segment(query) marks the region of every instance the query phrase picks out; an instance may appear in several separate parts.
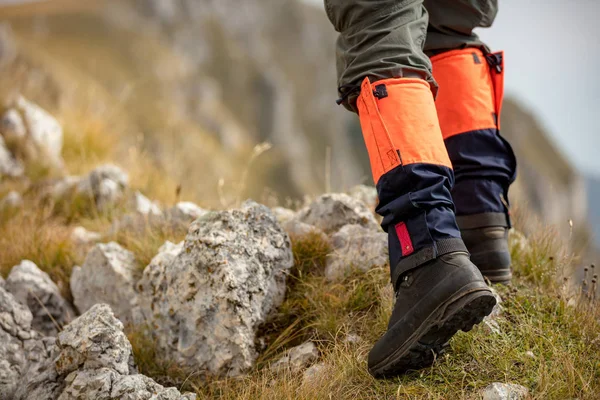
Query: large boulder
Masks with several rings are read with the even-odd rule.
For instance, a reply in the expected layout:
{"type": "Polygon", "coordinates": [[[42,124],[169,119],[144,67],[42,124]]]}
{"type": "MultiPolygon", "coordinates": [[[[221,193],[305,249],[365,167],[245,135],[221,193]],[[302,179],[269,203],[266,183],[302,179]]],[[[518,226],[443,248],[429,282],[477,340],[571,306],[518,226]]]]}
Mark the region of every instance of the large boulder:
{"type": "Polygon", "coordinates": [[[386,232],[372,230],[359,225],[346,225],[333,235],[331,241],[333,249],[332,253],[328,255],[325,273],[327,279],[333,281],[343,279],[346,275],[354,270],[360,270],[365,272],[374,267],[383,266],[388,263],[388,241],[386,232]]]}
{"type": "Polygon", "coordinates": [[[372,212],[361,202],[345,194],[325,194],[316,199],[306,207],[299,211],[296,217],[300,221],[317,227],[327,233],[332,233],[349,224],[357,224],[373,230],[378,230],[379,226],[372,212]]]}
{"type": "Polygon", "coordinates": [[[171,358],[177,365],[207,372],[214,375],[238,375],[251,367],[256,358],[255,339],[257,329],[284,300],[286,275],[294,263],[288,236],[283,231],[268,208],[248,201],[239,209],[209,213],[195,221],[190,227],[182,251],[173,247],[160,266],[153,267],[152,273],[148,272],[138,285],[148,300],[141,301],[145,316],[150,316],[151,329],[155,332],[158,347],[165,357],[171,358]]]}
{"type": "Polygon", "coordinates": [[[6,281],[5,288],[22,304],[28,307],[33,316],[32,327],[39,332],[47,336],[56,336],[60,328],[68,323],[75,318],[75,313],[72,307],[62,296],[58,287],[45,272],[41,271],[32,261],[24,260],[18,265],[13,267],[6,281]]]}
{"type": "Polygon", "coordinates": [[[41,339],[31,327],[32,315],[28,308],[18,301],[0,285],[0,399],[11,399],[18,386],[19,378],[28,371],[34,374],[38,369],[38,365],[45,362],[49,355],[48,342],[41,339]]]}
{"type": "Polygon", "coordinates": [[[73,269],[70,283],[75,305],[80,312],[85,312],[97,303],[105,303],[111,306],[118,318],[125,323],[141,323],[138,305],[138,298],[135,286],[141,275],[141,270],[136,263],[135,255],[114,242],[106,244],[98,244],[94,246],[87,256],[83,265],[73,269]]]}
{"type": "Polygon", "coordinates": [[[66,327],[58,336],[52,357],[38,370],[38,374],[28,374],[23,376],[15,396],[15,400],[36,399],[57,399],[61,400],[90,399],[119,399],[142,400],[152,399],[179,400],[183,399],[192,400],[196,396],[189,394],[183,395],[174,388],[167,389],[145,376],[136,373],[131,346],[123,331],[123,325],[113,314],[109,306],[104,304],[97,304],[66,327]]]}

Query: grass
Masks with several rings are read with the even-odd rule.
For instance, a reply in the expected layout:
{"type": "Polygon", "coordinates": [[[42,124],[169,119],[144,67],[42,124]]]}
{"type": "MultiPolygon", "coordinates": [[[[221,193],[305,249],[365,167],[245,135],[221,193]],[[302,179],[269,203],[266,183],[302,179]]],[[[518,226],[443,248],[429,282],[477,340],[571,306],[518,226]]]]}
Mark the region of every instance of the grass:
{"type": "Polygon", "coordinates": [[[576,305],[568,302],[574,294],[567,295],[561,276],[566,259],[558,251],[550,233],[530,239],[529,249],[522,251],[513,246],[515,265],[515,284],[511,287],[497,287],[503,299],[503,314],[497,322],[501,333],[493,333],[484,325],[477,326],[469,333],[460,333],[451,341],[449,351],[430,368],[387,381],[374,380],[366,370],[366,358],[371,346],[385,329],[391,309],[391,290],[388,284],[388,272],[384,269],[374,269],[365,273],[357,272],[341,283],[328,283],[322,275],[322,266],[328,247],[313,237],[294,243],[296,268],[290,279],[290,289],[286,300],[272,321],[264,326],[261,332],[269,344],[258,360],[256,368],[245,377],[221,379],[200,377],[192,371],[183,371],[162,361],[155,363],[158,358],[146,336],[130,335],[141,372],[149,374],[165,384],[177,383],[185,389],[194,391],[203,399],[476,399],[480,390],[494,381],[520,384],[530,388],[532,399],[597,399],[600,388],[600,312],[596,304],[588,302],[584,297],[576,305]],[[301,374],[275,375],[266,367],[288,348],[307,340],[313,340],[318,344],[324,369],[321,376],[304,384],[301,374]],[[349,333],[360,336],[360,341],[351,343],[346,340],[349,333]]]}

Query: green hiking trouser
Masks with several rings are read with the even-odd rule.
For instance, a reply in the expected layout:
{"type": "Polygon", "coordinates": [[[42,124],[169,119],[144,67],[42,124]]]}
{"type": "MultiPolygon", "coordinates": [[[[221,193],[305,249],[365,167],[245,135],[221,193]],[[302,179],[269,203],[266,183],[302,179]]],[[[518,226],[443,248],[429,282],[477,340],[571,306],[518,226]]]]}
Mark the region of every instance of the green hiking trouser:
{"type": "MultiPolygon", "coordinates": [[[[348,93],[348,88],[359,85],[366,76],[373,82],[381,79],[397,77],[419,77],[433,83],[429,56],[443,51],[468,47],[485,47],[472,29],[491,26],[497,12],[497,0],[325,0],[326,12],[336,30],[340,33],[337,43],[337,60],[338,82],[341,95],[348,93]]],[[[356,95],[350,95],[345,105],[353,104],[356,95]]]]}

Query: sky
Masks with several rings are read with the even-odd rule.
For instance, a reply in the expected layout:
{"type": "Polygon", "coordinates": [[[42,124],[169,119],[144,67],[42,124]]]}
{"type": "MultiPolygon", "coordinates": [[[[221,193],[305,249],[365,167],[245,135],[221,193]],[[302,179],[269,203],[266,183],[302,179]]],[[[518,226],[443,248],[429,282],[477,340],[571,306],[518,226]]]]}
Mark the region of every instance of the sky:
{"type": "MultiPolygon", "coordinates": [[[[500,10],[492,28],[476,31],[493,50],[505,50],[506,66],[506,95],[515,98],[536,115],[542,125],[550,134],[555,143],[579,170],[589,175],[600,177],[600,125],[596,119],[600,114],[600,0],[499,0],[500,10]]],[[[305,0],[322,6],[324,0],[305,0]]]]}

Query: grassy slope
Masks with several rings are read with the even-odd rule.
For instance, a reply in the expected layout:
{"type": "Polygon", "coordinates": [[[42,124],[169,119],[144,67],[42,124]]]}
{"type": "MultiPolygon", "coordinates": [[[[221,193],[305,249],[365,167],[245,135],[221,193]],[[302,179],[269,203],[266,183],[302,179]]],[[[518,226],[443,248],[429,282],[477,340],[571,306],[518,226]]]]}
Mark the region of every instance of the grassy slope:
{"type": "Polygon", "coordinates": [[[152,342],[138,332],[130,336],[142,371],[166,383],[183,383],[183,388],[196,391],[201,399],[221,398],[229,399],[477,399],[477,392],[492,382],[516,383],[529,387],[534,399],[597,399],[600,388],[600,311],[585,298],[576,305],[567,301],[565,280],[562,285],[555,283],[568,259],[560,255],[551,235],[530,239],[530,248],[523,250],[513,246],[516,277],[514,287],[497,287],[503,298],[504,315],[498,320],[500,333],[493,333],[485,326],[478,326],[472,332],[459,334],[452,340],[449,351],[430,368],[394,380],[376,381],[366,371],[366,357],[371,346],[385,328],[391,309],[391,290],[388,283],[388,273],[384,268],[356,274],[339,284],[326,283],[320,272],[328,247],[314,237],[294,245],[297,267],[291,279],[291,290],[285,303],[274,320],[263,329],[272,342],[259,359],[256,369],[244,378],[205,381],[192,371],[179,371],[177,367],[158,360],[152,350],[152,342]],[[273,375],[266,367],[279,356],[283,349],[308,339],[316,340],[326,366],[323,374],[309,384],[302,384],[302,374],[273,375]],[[345,339],[349,333],[357,334],[363,339],[357,343],[348,343],[345,339]]]}

